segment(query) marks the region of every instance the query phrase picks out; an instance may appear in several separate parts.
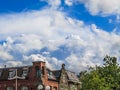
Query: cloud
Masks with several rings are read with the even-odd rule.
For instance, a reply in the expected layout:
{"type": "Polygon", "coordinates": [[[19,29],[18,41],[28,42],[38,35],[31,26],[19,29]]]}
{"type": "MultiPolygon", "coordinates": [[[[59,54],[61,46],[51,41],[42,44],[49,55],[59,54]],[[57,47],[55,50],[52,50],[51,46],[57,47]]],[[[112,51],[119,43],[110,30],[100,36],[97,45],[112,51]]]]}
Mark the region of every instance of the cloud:
{"type": "Polygon", "coordinates": [[[4,61],[13,60],[14,59],[12,55],[11,56],[8,52],[0,51],[0,60],[6,60],[4,61]]]}
{"type": "Polygon", "coordinates": [[[74,1],[72,0],[65,0],[65,4],[69,6],[72,6],[74,1]]]}
{"type": "MultiPolygon", "coordinates": [[[[20,34],[27,34],[31,33],[35,34],[39,34],[41,37],[42,39],[44,36],[44,39],[56,38],[57,39],[56,37],[60,38],[62,34],[63,36],[64,34],[69,32],[73,32],[72,29],[73,28],[77,26],[73,24],[72,23],[72,19],[71,18],[71,22],[68,16],[67,18],[66,15],[62,12],[60,12],[55,10],[51,10],[45,9],[46,10],[36,11],[32,11],[19,14],[13,14],[2,16],[0,17],[0,21],[1,33],[0,31],[1,38],[5,38],[4,37],[9,35],[14,36],[16,36],[20,34]],[[69,25],[70,25],[72,24],[72,27],[70,29],[69,25]],[[53,34],[54,32],[54,36],[53,34]],[[66,20],[67,19],[69,20],[66,20]]],[[[76,24],[80,24],[82,25],[82,24],[79,20],[79,23],[78,23],[76,19],[76,24]]]]}
{"type": "Polygon", "coordinates": [[[51,0],[43,0],[41,1],[46,1],[50,6],[51,9],[55,9],[59,8],[59,7],[61,4],[61,0],[53,0],[55,1],[51,0]]]}
{"type": "Polygon", "coordinates": [[[22,62],[20,61],[8,61],[6,64],[7,67],[15,67],[22,66],[22,62]]]}
{"type": "Polygon", "coordinates": [[[23,60],[24,64],[28,64],[28,61],[30,65],[32,63],[30,62],[41,61],[46,62],[47,69],[48,68],[53,69],[53,66],[52,66],[47,58],[39,54],[32,54],[29,56],[23,56],[23,60]]]}
{"type": "Polygon", "coordinates": [[[78,0],[79,2],[85,4],[85,6],[92,15],[100,15],[98,14],[105,15],[115,15],[120,14],[120,8],[119,10],[120,6],[120,1],[118,0],[110,0],[112,1],[106,0],[78,0]]]}
{"type": "Polygon", "coordinates": [[[46,59],[46,58],[39,54],[33,54],[29,56],[24,56],[24,61],[31,61],[29,60],[34,61],[45,61],[46,59]]]}
{"type": "MultiPolygon", "coordinates": [[[[64,0],[64,3],[69,6],[71,6],[75,4],[82,3],[83,3],[89,12],[93,15],[100,15],[104,16],[115,15],[119,15],[120,13],[120,9],[119,11],[120,5],[120,1],[118,0],[112,0],[111,2],[108,0],[94,0],[96,1],[92,0],[64,0]]],[[[60,8],[61,2],[62,4],[61,0],[55,0],[54,2],[51,0],[42,0],[45,1],[52,7],[49,8],[54,9],[56,9],[60,8]]]]}
{"type": "Polygon", "coordinates": [[[107,32],[97,27],[95,24],[87,25],[82,21],[71,18],[66,15],[66,13],[59,11],[46,8],[40,11],[34,11],[24,12],[17,14],[10,14],[2,16],[1,14],[0,19],[0,34],[2,39],[0,39],[2,42],[0,45],[0,56],[3,60],[0,61],[2,66],[3,62],[7,63],[6,64],[15,66],[18,65],[28,65],[32,64],[32,60],[33,61],[41,60],[41,56],[42,57],[46,60],[48,67],[56,69],[60,68],[62,63],[65,63],[67,69],[73,70],[78,73],[80,71],[84,69],[88,68],[88,66],[100,65],[102,64],[102,60],[106,54],[118,57],[118,61],[120,58],[120,35],[115,33],[116,32],[107,32]]]}

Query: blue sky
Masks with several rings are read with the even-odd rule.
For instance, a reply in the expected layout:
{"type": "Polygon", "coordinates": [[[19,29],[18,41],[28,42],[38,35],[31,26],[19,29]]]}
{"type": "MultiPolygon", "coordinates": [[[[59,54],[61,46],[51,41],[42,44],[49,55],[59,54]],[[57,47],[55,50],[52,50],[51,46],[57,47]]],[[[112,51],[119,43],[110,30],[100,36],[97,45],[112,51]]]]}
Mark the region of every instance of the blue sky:
{"type": "MultiPolygon", "coordinates": [[[[115,15],[112,15],[107,17],[96,15],[92,16],[94,15],[91,15],[85,7],[84,4],[80,3],[75,3],[71,6],[66,5],[64,0],[61,0],[61,5],[58,7],[63,9],[62,10],[64,13],[65,11],[67,15],[71,17],[79,20],[83,20],[86,24],[90,24],[95,23],[98,27],[107,31],[111,31],[115,28],[117,27],[116,23],[109,23],[109,19],[115,19],[115,15]]],[[[15,13],[25,12],[31,10],[39,10],[43,8],[44,8],[49,5],[45,0],[40,1],[42,0],[11,0],[13,1],[7,0],[1,0],[0,7],[0,14],[15,13]]]]}
{"type": "Polygon", "coordinates": [[[7,13],[18,12],[18,13],[23,11],[32,10],[37,10],[45,6],[46,5],[48,4],[45,2],[41,2],[38,0],[11,0],[13,1],[9,0],[1,0],[0,7],[0,12],[3,13],[7,13]]]}
{"type": "Polygon", "coordinates": [[[120,1],[118,0],[111,2],[108,0],[97,0],[93,2],[93,0],[36,0],[1,0],[0,7],[0,45],[0,66],[3,67],[5,62],[9,66],[15,66],[31,64],[32,61],[41,60],[45,59],[49,68],[58,68],[63,63],[67,64],[67,69],[73,70],[77,72],[85,69],[89,67],[89,66],[102,65],[102,59],[107,55],[116,56],[119,62],[120,54],[120,32],[119,34],[120,25],[119,27],[120,21],[120,1]]]}

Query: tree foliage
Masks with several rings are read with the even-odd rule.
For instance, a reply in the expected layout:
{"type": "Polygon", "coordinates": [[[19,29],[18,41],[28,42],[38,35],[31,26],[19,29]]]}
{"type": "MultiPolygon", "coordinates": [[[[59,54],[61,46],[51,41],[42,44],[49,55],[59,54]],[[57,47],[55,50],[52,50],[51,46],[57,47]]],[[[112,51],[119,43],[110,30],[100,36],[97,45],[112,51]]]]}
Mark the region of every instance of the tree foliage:
{"type": "Polygon", "coordinates": [[[104,62],[103,66],[97,66],[93,68],[92,67],[86,72],[82,72],[80,78],[80,79],[82,83],[82,89],[80,90],[120,90],[120,67],[118,63],[117,62],[117,58],[115,57],[106,56],[103,60],[104,62]]]}

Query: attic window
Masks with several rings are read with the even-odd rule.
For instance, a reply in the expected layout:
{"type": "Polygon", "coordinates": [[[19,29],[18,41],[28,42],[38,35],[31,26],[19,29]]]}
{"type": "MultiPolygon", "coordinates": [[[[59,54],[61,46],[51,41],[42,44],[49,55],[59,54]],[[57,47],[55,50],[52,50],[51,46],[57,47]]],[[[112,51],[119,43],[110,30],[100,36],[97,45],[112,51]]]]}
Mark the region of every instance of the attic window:
{"type": "Polygon", "coordinates": [[[28,68],[23,68],[23,72],[22,76],[27,76],[28,72],[28,68]]]}
{"type": "Polygon", "coordinates": [[[15,76],[15,72],[17,71],[13,70],[10,70],[9,73],[9,78],[13,78],[15,76]]]}
{"type": "Polygon", "coordinates": [[[0,76],[2,76],[2,70],[0,70],[0,76]]]}
{"type": "Polygon", "coordinates": [[[29,72],[27,70],[23,70],[23,76],[27,76],[27,72],[29,72]]]}
{"type": "Polygon", "coordinates": [[[49,76],[53,74],[52,73],[49,69],[48,71],[48,74],[49,76]]]}
{"type": "Polygon", "coordinates": [[[48,75],[49,79],[51,77],[53,77],[53,73],[52,72],[48,70],[48,75]]]}
{"type": "Polygon", "coordinates": [[[28,90],[28,87],[27,86],[23,86],[22,85],[21,90],[28,90]]]}
{"type": "Polygon", "coordinates": [[[7,90],[14,90],[13,87],[7,87],[7,90]]]}
{"type": "Polygon", "coordinates": [[[55,76],[58,77],[60,76],[60,71],[56,72],[55,71],[55,76]]]}

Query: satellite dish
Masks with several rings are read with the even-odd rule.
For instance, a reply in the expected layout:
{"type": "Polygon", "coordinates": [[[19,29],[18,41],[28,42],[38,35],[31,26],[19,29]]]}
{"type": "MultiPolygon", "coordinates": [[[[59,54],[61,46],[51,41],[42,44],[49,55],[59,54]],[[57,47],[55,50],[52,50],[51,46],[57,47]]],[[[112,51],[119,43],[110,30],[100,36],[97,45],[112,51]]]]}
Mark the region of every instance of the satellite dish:
{"type": "Polygon", "coordinates": [[[41,85],[38,85],[37,89],[38,87],[38,90],[39,90],[43,89],[43,85],[39,84],[41,85]]]}

